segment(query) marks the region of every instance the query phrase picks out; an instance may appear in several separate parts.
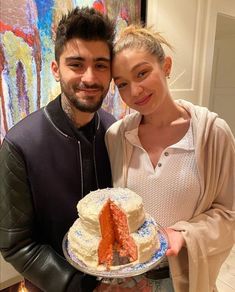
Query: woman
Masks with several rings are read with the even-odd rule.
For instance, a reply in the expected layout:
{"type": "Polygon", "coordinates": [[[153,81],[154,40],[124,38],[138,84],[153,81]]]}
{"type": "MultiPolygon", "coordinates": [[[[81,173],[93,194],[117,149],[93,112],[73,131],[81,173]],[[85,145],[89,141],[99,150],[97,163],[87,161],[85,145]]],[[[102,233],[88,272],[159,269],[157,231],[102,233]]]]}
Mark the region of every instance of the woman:
{"type": "Polygon", "coordinates": [[[235,141],[230,129],[224,120],[220,119],[218,115],[184,100],[173,101],[168,87],[167,80],[171,72],[172,61],[170,57],[165,55],[162,44],[171,47],[164,38],[150,29],[133,26],[126,28],[118,38],[114,47],[113,70],[114,81],[124,102],[135,111],[110,127],[106,135],[106,141],[111,163],[114,187],[128,187],[143,197],[145,209],[166,229],[169,239],[169,248],[166,255],[170,269],[171,278],[157,281],[157,286],[162,287],[160,291],[199,292],[216,291],[215,283],[221,266],[228,255],[234,243],[235,217],[235,141]],[[164,287],[167,280],[168,288],[170,282],[173,290],[164,287]]]}

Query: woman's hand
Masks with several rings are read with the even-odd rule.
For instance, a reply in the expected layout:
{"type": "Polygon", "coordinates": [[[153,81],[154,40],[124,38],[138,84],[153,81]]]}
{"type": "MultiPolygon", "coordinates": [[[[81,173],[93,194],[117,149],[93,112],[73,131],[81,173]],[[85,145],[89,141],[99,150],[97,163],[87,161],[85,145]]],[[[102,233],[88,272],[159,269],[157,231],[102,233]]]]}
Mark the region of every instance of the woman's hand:
{"type": "Polygon", "coordinates": [[[177,256],[181,249],[185,244],[185,241],[183,237],[181,232],[180,231],[176,231],[172,229],[168,228],[165,229],[165,230],[167,233],[169,241],[169,247],[166,253],[166,256],[177,256]]]}

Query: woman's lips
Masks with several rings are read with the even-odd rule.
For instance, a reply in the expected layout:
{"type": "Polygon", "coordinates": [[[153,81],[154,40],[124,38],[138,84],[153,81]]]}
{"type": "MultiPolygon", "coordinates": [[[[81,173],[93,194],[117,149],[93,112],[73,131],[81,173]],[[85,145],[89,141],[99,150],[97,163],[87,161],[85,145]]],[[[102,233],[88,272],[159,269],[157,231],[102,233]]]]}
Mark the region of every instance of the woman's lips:
{"type": "Polygon", "coordinates": [[[152,95],[153,94],[148,94],[150,95],[145,96],[134,103],[137,105],[141,105],[139,106],[144,105],[150,100],[150,99],[152,95]]]}

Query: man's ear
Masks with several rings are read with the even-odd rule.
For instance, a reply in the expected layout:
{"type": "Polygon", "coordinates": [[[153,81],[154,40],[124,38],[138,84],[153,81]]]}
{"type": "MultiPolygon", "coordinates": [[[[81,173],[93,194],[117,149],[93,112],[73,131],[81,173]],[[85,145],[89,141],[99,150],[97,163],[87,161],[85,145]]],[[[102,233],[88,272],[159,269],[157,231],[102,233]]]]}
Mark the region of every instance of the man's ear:
{"type": "Polygon", "coordinates": [[[172,64],[172,60],[170,56],[166,56],[164,62],[163,66],[163,70],[165,74],[166,77],[169,77],[171,72],[172,64]]]}
{"type": "Polygon", "coordinates": [[[60,80],[59,68],[58,64],[54,59],[51,64],[51,70],[56,81],[59,82],[60,80]]]}

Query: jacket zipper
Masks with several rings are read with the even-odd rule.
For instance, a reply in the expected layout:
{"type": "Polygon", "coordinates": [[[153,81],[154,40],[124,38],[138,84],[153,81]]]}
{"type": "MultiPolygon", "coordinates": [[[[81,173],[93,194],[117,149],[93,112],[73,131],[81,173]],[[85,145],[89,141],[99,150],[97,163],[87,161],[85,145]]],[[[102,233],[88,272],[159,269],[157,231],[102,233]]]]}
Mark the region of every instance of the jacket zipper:
{"type": "MultiPolygon", "coordinates": [[[[78,139],[79,151],[80,166],[81,172],[81,192],[83,198],[84,196],[84,191],[83,176],[83,172],[82,157],[80,141],[78,139]]],[[[94,135],[93,144],[93,157],[94,161],[95,175],[97,188],[99,188],[98,178],[97,173],[97,169],[95,157],[95,137],[94,135]]],[[[51,119],[47,111],[46,107],[45,106],[44,111],[47,117],[55,129],[59,132],[64,136],[68,138],[70,138],[70,136],[69,136],[63,132],[57,127],[56,126],[51,119]]],[[[100,123],[100,117],[98,111],[97,113],[98,117],[98,121],[97,130],[99,129],[100,123]]]]}
{"type": "MultiPolygon", "coordinates": [[[[101,188],[99,186],[97,171],[96,159],[95,150],[95,145],[96,135],[94,135],[93,142],[93,158],[94,164],[95,174],[97,189],[101,188]]],[[[100,117],[98,111],[97,114],[97,124],[96,131],[98,131],[100,126],[100,117]]]]}
{"type": "Polygon", "coordinates": [[[83,199],[84,195],[84,191],[83,180],[83,167],[82,162],[83,164],[82,159],[81,148],[80,141],[77,141],[79,150],[80,167],[81,171],[81,194],[83,199]]]}
{"type": "Polygon", "coordinates": [[[99,189],[99,186],[97,172],[96,160],[95,149],[95,141],[96,137],[94,135],[93,142],[93,157],[94,165],[95,175],[96,181],[97,189],[99,189]]]}

